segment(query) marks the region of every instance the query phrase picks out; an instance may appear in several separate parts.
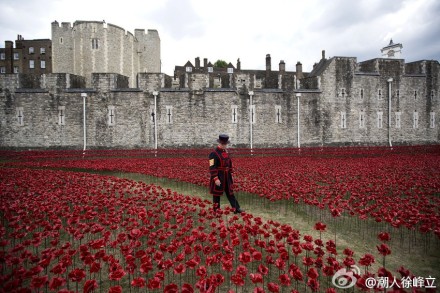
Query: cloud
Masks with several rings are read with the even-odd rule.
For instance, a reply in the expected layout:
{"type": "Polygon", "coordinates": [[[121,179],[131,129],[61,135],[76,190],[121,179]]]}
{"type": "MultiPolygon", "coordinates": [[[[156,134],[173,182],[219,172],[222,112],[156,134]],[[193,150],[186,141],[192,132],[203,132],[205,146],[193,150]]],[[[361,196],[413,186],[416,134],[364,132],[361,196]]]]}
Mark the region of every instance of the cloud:
{"type": "Polygon", "coordinates": [[[440,18],[437,16],[440,15],[440,2],[433,0],[426,0],[424,1],[405,1],[400,10],[397,11],[387,19],[390,24],[387,28],[386,40],[392,38],[394,42],[400,42],[403,46],[403,56],[408,62],[425,59],[431,59],[440,60],[440,18]]]}
{"type": "Polygon", "coordinates": [[[336,0],[338,1],[329,1],[324,3],[320,8],[321,11],[320,20],[310,27],[312,28],[310,29],[324,31],[337,31],[341,33],[354,27],[362,26],[366,24],[371,25],[381,21],[382,18],[400,8],[395,3],[400,3],[396,1],[366,0],[354,1],[336,0]]]}
{"type": "Polygon", "coordinates": [[[133,33],[135,29],[157,29],[161,40],[161,55],[163,72],[173,75],[174,65],[183,65],[189,60],[194,63],[194,57],[207,58],[212,62],[221,59],[234,64],[240,58],[243,69],[265,69],[265,54],[272,54],[272,68],[276,68],[280,60],[285,60],[287,70],[295,70],[295,64],[300,60],[305,71],[310,71],[314,63],[321,59],[321,50],[325,50],[327,57],[336,56],[357,57],[358,61],[381,57],[380,49],[388,44],[391,37],[395,43],[403,43],[403,57],[409,61],[424,59],[440,60],[440,0],[333,0],[329,1],[315,0],[239,0],[208,1],[204,0],[126,0],[116,3],[105,0],[49,0],[42,2],[27,0],[1,0],[2,4],[0,11],[0,41],[16,39],[17,33],[28,39],[51,38],[51,22],[73,22],[77,20],[104,20],[133,33]]]}
{"type": "Polygon", "coordinates": [[[198,38],[204,34],[204,24],[200,16],[196,13],[190,0],[181,0],[177,1],[167,1],[165,6],[147,15],[155,22],[160,23],[164,33],[168,33],[174,38],[178,40],[187,37],[193,37],[198,38]]]}
{"type": "Polygon", "coordinates": [[[47,31],[50,31],[50,23],[48,23],[44,13],[48,10],[51,11],[52,5],[50,2],[44,5],[39,2],[35,1],[30,2],[24,1],[2,0],[0,12],[0,27],[2,27],[2,33],[1,38],[5,40],[15,40],[18,34],[21,34],[25,38],[29,39],[50,38],[50,34],[47,34],[47,31]],[[49,29],[44,29],[45,25],[49,29]]]}

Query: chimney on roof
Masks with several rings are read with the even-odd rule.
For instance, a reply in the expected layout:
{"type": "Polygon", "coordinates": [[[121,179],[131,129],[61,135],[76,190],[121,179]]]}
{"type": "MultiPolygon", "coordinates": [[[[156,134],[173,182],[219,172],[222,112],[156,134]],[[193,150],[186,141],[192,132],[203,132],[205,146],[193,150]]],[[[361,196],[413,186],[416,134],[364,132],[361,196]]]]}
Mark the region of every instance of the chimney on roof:
{"type": "Polygon", "coordinates": [[[204,67],[206,68],[208,63],[208,59],[206,58],[204,58],[204,67]]]}
{"type": "Polygon", "coordinates": [[[271,59],[270,54],[267,54],[266,57],[266,71],[271,71],[271,59]]]}
{"type": "Polygon", "coordinates": [[[296,65],[296,74],[297,78],[303,78],[303,73],[302,64],[298,61],[296,65]]]}
{"type": "Polygon", "coordinates": [[[238,58],[237,61],[237,70],[241,70],[241,65],[240,58],[238,58]]]}
{"type": "Polygon", "coordinates": [[[195,68],[198,69],[200,68],[200,59],[201,58],[197,57],[195,59],[195,68]]]}
{"type": "Polygon", "coordinates": [[[279,67],[279,71],[281,72],[285,72],[285,64],[284,60],[280,60],[279,67]]]}
{"type": "Polygon", "coordinates": [[[325,59],[325,50],[322,50],[322,59],[325,59]]]}

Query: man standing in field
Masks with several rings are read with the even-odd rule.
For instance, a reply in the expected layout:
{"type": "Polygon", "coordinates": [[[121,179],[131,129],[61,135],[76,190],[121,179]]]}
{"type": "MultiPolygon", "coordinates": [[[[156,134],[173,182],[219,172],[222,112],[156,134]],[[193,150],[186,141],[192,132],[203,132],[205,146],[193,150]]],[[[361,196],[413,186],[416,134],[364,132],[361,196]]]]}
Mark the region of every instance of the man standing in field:
{"type": "Polygon", "coordinates": [[[238,202],[234,195],[233,188],[233,180],[232,176],[233,170],[232,161],[227,151],[227,147],[229,143],[229,136],[222,133],[217,141],[218,145],[214,151],[210,153],[209,158],[210,182],[210,193],[213,195],[214,211],[220,208],[220,198],[225,192],[231,206],[234,210],[234,213],[241,213],[242,211],[238,202]]]}

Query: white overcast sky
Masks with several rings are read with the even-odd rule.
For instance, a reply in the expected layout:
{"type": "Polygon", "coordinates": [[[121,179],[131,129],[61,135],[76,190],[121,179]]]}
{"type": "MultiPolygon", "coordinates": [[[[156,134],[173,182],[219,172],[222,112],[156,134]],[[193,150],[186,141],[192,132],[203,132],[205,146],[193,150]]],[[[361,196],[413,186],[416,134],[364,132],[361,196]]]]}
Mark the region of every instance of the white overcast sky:
{"type": "Polygon", "coordinates": [[[357,57],[357,62],[381,57],[380,49],[388,44],[391,38],[396,43],[403,43],[403,58],[408,62],[420,60],[440,60],[440,0],[245,0],[127,0],[119,1],[97,0],[0,0],[0,47],[4,47],[4,40],[16,41],[18,33],[26,39],[51,38],[51,25],[53,21],[73,23],[77,20],[104,21],[121,27],[134,34],[134,29],[157,29],[161,40],[162,72],[172,75],[175,65],[183,65],[189,60],[194,64],[195,57],[206,58],[213,63],[220,58],[235,65],[240,57],[242,69],[265,69],[265,54],[271,54],[273,70],[277,70],[279,61],[284,59],[287,71],[295,71],[295,65],[299,60],[303,65],[304,71],[310,71],[314,63],[319,61],[322,49],[326,51],[326,57],[338,56],[357,57]]]}

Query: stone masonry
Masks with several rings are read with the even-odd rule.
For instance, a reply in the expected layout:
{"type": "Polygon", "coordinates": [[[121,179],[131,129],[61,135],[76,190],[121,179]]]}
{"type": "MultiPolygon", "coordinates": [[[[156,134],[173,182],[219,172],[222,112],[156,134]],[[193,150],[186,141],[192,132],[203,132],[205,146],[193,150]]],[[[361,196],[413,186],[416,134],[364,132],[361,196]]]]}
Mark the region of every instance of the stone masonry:
{"type": "Polygon", "coordinates": [[[338,57],[327,59],[323,57],[311,72],[296,81],[296,76],[271,71],[264,74],[237,70],[219,78],[227,78],[227,87],[212,87],[213,76],[208,72],[188,72],[179,77],[179,87],[173,78],[161,73],[138,73],[133,82],[131,75],[93,73],[89,86],[84,76],[56,73],[34,77],[10,74],[0,76],[0,147],[17,149],[24,148],[60,148],[81,149],[83,145],[83,93],[87,94],[86,111],[87,148],[154,148],[156,130],[158,148],[209,147],[213,146],[219,133],[226,133],[230,135],[233,147],[250,147],[250,122],[252,121],[252,142],[254,148],[269,147],[326,146],[354,145],[358,146],[436,144],[440,142],[439,120],[440,110],[440,65],[438,61],[423,60],[407,64],[403,59],[375,59],[357,63],[356,58],[338,57]],[[253,111],[250,111],[250,94],[253,90],[253,111]],[[157,112],[154,116],[154,102],[156,93],[157,112]]]}
{"type": "Polygon", "coordinates": [[[135,87],[136,76],[138,72],[151,72],[158,73],[161,71],[160,62],[160,39],[157,30],[148,30],[147,34],[144,29],[136,29],[134,35],[117,26],[97,21],[77,21],[72,24],[65,22],[61,23],[61,27],[57,21],[52,23],[52,43],[53,73],[68,73],[86,77],[86,87],[91,87],[91,81],[92,73],[115,73],[127,76],[131,87],[135,87]]]}

